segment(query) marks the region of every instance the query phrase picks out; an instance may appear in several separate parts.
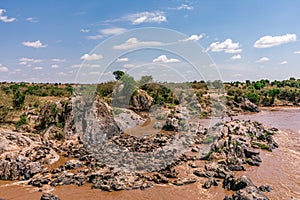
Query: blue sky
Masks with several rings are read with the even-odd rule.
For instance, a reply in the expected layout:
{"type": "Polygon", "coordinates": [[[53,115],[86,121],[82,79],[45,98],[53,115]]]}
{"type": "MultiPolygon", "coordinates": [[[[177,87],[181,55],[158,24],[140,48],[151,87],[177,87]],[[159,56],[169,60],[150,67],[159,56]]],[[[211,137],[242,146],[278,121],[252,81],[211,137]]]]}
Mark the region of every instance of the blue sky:
{"type": "MultiPolygon", "coordinates": [[[[247,0],[243,1],[233,0],[222,1],[216,0],[203,1],[169,0],[162,1],[154,0],[125,1],[117,0],[93,0],[83,1],[75,0],[71,1],[45,0],[41,1],[35,0],[0,0],[0,81],[58,82],[75,82],[80,67],[84,67],[90,63],[99,64],[112,49],[101,54],[95,51],[95,47],[108,39],[136,28],[153,27],[166,28],[185,34],[187,39],[201,45],[216,65],[221,77],[224,81],[238,80],[281,79],[286,79],[292,76],[300,79],[300,47],[299,43],[300,31],[299,21],[300,17],[300,1],[294,0],[281,1],[277,0],[247,0]]],[[[129,72],[134,70],[136,66],[148,66],[156,64],[155,68],[159,70],[161,66],[178,68],[179,73],[192,73],[179,55],[172,54],[160,51],[145,51],[149,53],[130,53],[115,62],[107,73],[108,74],[117,68],[129,72]],[[141,56],[146,59],[139,60],[141,56]]],[[[142,36],[129,41],[146,45],[148,41],[143,41],[142,36]]],[[[97,75],[96,66],[90,74],[97,75]]],[[[186,79],[198,79],[192,76],[186,79]]],[[[147,68],[142,70],[147,75],[147,68]]]]}

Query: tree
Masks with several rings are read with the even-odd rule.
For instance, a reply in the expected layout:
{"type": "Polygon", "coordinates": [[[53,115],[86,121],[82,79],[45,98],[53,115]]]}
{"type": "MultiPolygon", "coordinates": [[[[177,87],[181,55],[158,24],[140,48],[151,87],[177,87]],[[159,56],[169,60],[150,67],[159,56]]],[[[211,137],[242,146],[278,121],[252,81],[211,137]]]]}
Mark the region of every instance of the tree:
{"type": "Polygon", "coordinates": [[[150,83],[153,81],[153,77],[151,75],[149,76],[142,76],[139,82],[139,83],[141,86],[145,84],[150,83]]]}
{"type": "Polygon", "coordinates": [[[120,80],[122,77],[122,75],[123,77],[125,73],[123,71],[117,70],[118,71],[114,71],[113,74],[114,75],[116,80],[120,80]]]}
{"type": "Polygon", "coordinates": [[[14,107],[18,109],[19,109],[23,106],[25,99],[25,94],[20,92],[19,90],[14,94],[13,103],[14,107]]]}
{"type": "Polygon", "coordinates": [[[134,78],[127,74],[123,74],[115,87],[116,89],[113,93],[113,100],[112,105],[118,107],[128,107],[131,97],[131,96],[135,94],[136,90],[136,83],[134,79],[134,78]]]}
{"type": "Polygon", "coordinates": [[[249,92],[245,94],[245,97],[249,99],[252,103],[258,104],[260,100],[260,95],[257,93],[255,92],[251,93],[253,92],[249,92]]]}

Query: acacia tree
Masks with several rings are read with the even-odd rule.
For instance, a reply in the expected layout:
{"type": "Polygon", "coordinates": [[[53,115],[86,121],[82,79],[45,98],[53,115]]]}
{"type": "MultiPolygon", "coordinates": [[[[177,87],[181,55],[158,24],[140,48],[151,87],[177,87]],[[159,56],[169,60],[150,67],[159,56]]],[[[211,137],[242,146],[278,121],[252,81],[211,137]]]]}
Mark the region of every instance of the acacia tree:
{"type": "Polygon", "coordinates": [[[114,75],[116,80],[120,80],[125,74],[123,71],[117,70],[118,71],[114,71],[113,74],[114,75]]]}

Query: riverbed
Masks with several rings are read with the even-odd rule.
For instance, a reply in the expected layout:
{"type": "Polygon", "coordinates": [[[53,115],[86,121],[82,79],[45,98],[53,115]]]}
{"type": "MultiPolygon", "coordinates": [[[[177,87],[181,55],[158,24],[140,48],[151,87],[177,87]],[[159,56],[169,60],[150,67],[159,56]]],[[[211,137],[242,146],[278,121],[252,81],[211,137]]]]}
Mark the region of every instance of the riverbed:
{"type": "MultiPolygon", "coordinates": [[[[289,200],[294,199],[300,199],[300,119],[300,108],[263,108],[260,113],[235,116],[234,118],[259,121],[269,127],[275,127],[281,129],[281,132],[274,136],[279,145],[278,149],[273,150],[273,152],[261,151],[260,155],[263,161],[260,167],[256,167],[247,166],[247,172],[237,172],[236,175],[246,174],[256,185],[267,184],[272,186],[273,191],[265,194],[271,199],[285,199],[289,200]]],[[[213,187],[208,190],[202,189],[202,185],[201,181],[194,184],[179,187],[171,185],[156,186],[143,191],[139,190],[112,192],[102,192],[98,190],[91,190],[89,185],[80,187],[74,186],[63,186],[55,188],[53,193],[58,195],[63,200],[84,200],[88,199],[93,200],[99,199],[112,200],[119,200],[123,199],[134,200],[142,199],[177,200],[186,199],[190,200],[211,199],[223,199],[225,195],[231,193],[221,188],[221,184],[217,187],[213,187]]],[[[29,199],[38,200],[41,195],[41,193],[33,189],[33,187],[16,185],[11,182],[0,181],[0,199],[22,200],[29,199]]]]}

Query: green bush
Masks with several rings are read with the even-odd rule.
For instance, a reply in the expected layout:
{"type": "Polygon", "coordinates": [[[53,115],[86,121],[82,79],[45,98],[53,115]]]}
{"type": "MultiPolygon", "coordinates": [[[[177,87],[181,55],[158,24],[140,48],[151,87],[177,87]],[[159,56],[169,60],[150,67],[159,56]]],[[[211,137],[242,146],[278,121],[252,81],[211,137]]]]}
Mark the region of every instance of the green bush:
{"type": "Polygon", "coordinates": [[[18,127],[22,125],[28,124],[28,120],[27,116],[23,115],[19,117],[21,118],[16,122],[17,127],[18,127]]]}
{"type": "Polygon", "coordinates": [[[260,101],[260,95],[258,93],[254,92],[255,93],[249,92],[245,94],[245,97],[251,101],[253,103],[258,104],[260,101]]]}
{"type": "Polygon", "coordinates": [[[22,108],[22,107],[24,104],[25,98],[25,94],[20,92],[21,91],[17,91],[14,95],[13,102],[13,106],[18,109],[22,108]]]}

